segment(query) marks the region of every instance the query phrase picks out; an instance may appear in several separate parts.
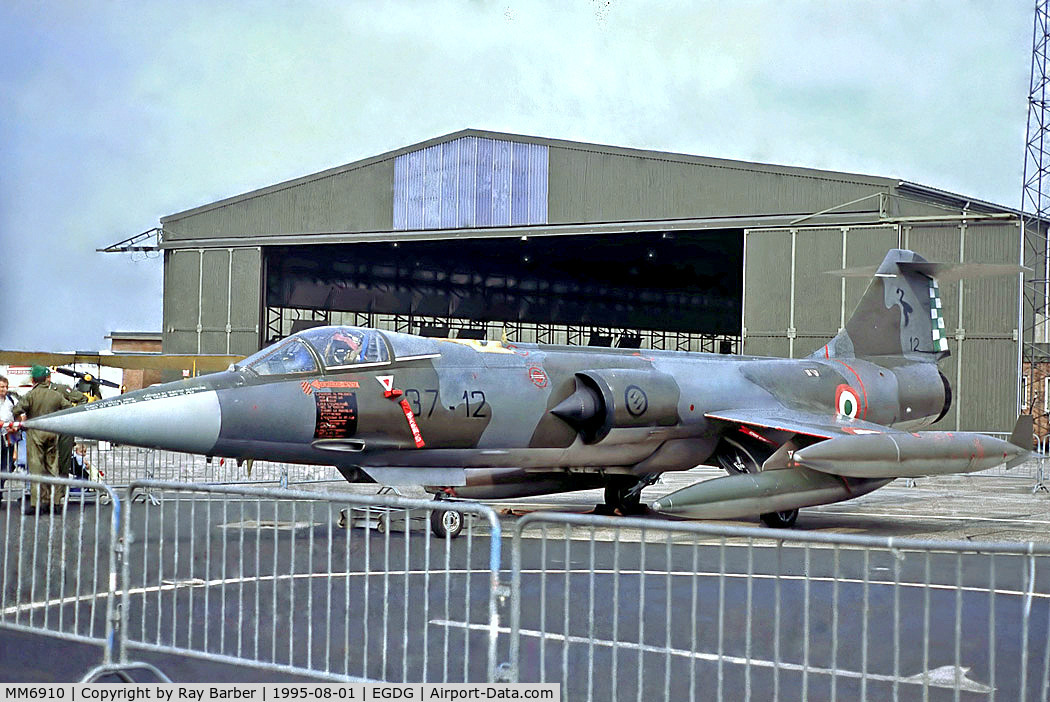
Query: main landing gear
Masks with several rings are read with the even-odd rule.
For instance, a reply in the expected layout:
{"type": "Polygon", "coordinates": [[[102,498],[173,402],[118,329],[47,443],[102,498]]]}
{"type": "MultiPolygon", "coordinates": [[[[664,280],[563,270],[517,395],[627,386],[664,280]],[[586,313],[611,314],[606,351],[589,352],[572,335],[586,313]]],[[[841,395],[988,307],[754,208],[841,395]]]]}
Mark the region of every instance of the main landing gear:
{"type": "MultiPolygon", "coordinates": [[[[720,466],[731,475],[738,474],[759,472],[763,463],[773,452],[770,448],[755,440],[750,440],[742,438],[727,438],[722,439],[716,450],[716,458],[720,466]]],[[[795,509],[760,514],[760,519],[768,526],[774,528],[788,528],[794,525],[800,511],[795,509]]]]}
{"type": "Polygon", "coordinates": [[[633,476],[613,476],[606,484],[604,495],[605,506],[612,512],[624,515],[643,514],[648,510],[641,506],[640,502],[642,490],[655,482],[658,476],[654,475],[648,475],[640,478],[633,476]]]}

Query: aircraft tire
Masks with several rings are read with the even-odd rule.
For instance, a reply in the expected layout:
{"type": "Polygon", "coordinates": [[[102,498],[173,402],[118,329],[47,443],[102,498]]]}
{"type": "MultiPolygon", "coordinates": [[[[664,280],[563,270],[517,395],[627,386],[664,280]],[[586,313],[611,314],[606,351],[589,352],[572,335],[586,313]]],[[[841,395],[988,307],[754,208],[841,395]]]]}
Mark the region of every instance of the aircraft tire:
{"type": "Polygon", "coordinates": [[[799,508],[790,510],[760,514],[760,519],[768,526],[772,528],[791,528],[795,523],[799,514],[799,508]]]}
{"type": "Polygon", "coordinates": [[[445,538],[454,539],[459,535],[462,529],[464,518],[462,513],[453,509],[434,509],[430,515],[430,521],[432,533],[438,538],[445,538]]]}
{"type": "MultiPolygon", "coordinates": [[[[746,473],[758,473],[762,465],[772,452],[757,442],[748,440],[723,438],[716,455],[719,465],[731,475],[746,473]]],[[[764,513],[760,515],[761,522],[772,528],[791,528],[795,523],[799,514],[798,508],[784,511],[764,513]]]]}
{"type": "Polygon", "coordinates": [[[772,452],[755,442],[741,439],[723,438],[716,452],[716,458],[720,466],[730,475],[746,473],[756,473],[760,471],[761,466],[772,452]]]}
{"type": "Polygon", "coordinates": [[[608,507],[619,510],[621,514],[633,514],[639,511],[641,499],[640,492],[632,497],[628,497],[627,493],[639,482],[634,478],[622,479],[614,479],[607,482],[604,492],[604,501],[608,507]]]}

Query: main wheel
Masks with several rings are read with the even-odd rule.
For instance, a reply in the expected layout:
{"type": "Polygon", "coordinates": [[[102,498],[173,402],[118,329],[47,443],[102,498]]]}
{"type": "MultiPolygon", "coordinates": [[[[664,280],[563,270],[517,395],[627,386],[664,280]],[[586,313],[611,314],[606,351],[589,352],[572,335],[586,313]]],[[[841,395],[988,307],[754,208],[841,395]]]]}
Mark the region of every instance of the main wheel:
{"type": "Polygon", "coordinates": [[[612,478],[606,485],[604,493],[605,504],[609,507],[618,511],[622,514],[631,514],[639,511],[641,496],[639,491],[633,494],[629,494],[639,481],[635,478],[612,478]]]}
{"type": "MultiPolygon", "coordinates": [[[[762,465],[772,453],[768,448],[755,441],[749,441],[727,438],[723,439],[716,452],[716,458],[720,466],[730,474],[756,473],[760,471],[762,465]]],[[[764,513],[760,515],[760,519],[768,526],[774,528],[788,528],[794,525],[799,515],[799,509],[792,509],[783,511],[764,513]]]]}
{"type": "Polygon", "coordinates": [[[457,537],[461,532],[463,525],[463,514],[457,510],[451,509],[434,509],[430,515],[430,522],[432,531],[435,536],[442,539],[447,538],[452,539],[457,537]]]}
{"type": "Polygon", "coordinates": [[[716,450],[716,459],[721,467],[730,474],[756,473],[760,471],[762,463],[772,454],[757,442],[723,438],[716,450]]]}
{"type": "Polygon", "coordinates": [[[761,520],[768,526],[772,528],[789,528],[794,525],[799,514],[799,508],[790,510],[766,513],[760,515],[761,520]]]}

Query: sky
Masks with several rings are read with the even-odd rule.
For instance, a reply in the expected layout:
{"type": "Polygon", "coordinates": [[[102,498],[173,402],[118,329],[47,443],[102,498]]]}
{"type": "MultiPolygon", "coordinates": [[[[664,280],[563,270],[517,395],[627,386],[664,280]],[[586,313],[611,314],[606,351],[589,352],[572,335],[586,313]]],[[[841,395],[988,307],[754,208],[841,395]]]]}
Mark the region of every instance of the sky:
{"type": "Polygon", "coordinates": [[[162,259],[94,251],[157,226],[162,216],[466,128],[894,177],[1017,208],[1021,200],[1034,11],[1032,2],[849,0],[806,1],[476,0],[410,2],[298,0],[294,2],[3,0],[0,4],[0,349],[104,350],[110,331],[160,331],[162,324],[162,259]]]}

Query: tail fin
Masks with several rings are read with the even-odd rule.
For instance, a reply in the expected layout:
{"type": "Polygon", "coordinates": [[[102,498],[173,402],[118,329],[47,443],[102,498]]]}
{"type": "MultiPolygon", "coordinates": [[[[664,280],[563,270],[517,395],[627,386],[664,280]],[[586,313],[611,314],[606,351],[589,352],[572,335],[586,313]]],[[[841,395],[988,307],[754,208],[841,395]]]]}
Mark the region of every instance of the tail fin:
{"type": "MultiPolygon", "coordinates": [[[[913,359],[934,362],[948,355],[939,289],[935,278],[902,264],[931,264],[913,251],[894,249],[889,251],[883,261],[874,272],[874,276],[845,327],[829,344],[813,355],[827,355],[835,357],[864,357],[905,356],[913,359]]],[[[867,275],[869,270],[856,269],[841,272],[846,276],[867,275]]]]}
{"type": "MultiPolygon", "coordinates": [[[[935,362],[949,355],[946,332],[938,281],[947,282],[965,278],[995,275],[1015,274],[1024,270],[1022,266],[972,263],[962,264],[931,263],[913,251],[892,248],[874,272],[874,277],[843,330],[830,343],[814,352],[813,357],[903,357],[916,361],[935,362]]],[[[848,277],[872,275],[871,269],[852,269],[837,272],[848,277]]]]}

